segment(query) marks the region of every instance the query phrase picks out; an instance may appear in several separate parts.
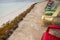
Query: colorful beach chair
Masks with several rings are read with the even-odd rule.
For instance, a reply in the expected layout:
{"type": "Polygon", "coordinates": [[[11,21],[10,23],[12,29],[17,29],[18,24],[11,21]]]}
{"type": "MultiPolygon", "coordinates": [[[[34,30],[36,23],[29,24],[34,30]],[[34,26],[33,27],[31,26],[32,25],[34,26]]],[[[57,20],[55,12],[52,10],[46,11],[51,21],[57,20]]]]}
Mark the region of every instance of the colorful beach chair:
{"type": "Polygon", "coordinates": [[[60,40],[60,38],[56,36],[49,33],[49,30],[52,29],[59,29],[60,31],[60,26],[53,25],[49,25],[46,31],[43,35],[41,40],[60,40]]]}

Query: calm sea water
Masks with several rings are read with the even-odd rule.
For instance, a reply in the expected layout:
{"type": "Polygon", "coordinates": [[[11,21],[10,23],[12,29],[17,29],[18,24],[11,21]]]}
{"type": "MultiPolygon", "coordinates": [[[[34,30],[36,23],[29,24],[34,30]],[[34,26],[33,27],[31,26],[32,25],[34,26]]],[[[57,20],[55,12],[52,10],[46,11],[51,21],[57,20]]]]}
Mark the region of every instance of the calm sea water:
{"type": "Polygon", "coordinates": [[[26,2],[22,2],[18,3],[16,2],[14,3],[0,3],[0,16],[3,16],[15,11],[19,9],[20,11],[22,9],[29,4],[31,3],[26,2]]]}
{"type": "Polygon", "coordinates": [[[16,1],[12,0],[14,1],[10,0],[0,0],[0,26],[4,23],[5,23],[12,20],[12,19],[16,17],[16,15],[20,14],[20,10],[21,12],[22,10],[23,9],[30,4],[34,2],[40,2],[44,0],[33,0],[35,1],[31,0],[27,1],[28,0],[23,1],[25,0],[21,1],[23,0],[19,1],[14,0],[16,1]]]}
{"type": "Polygon", "coordinates": [[[29,4],[33,2],[40,2],[44,0],[0,0],[0,17],[8,14],[9,13],[19,9],[22,9],[29,4]]]}

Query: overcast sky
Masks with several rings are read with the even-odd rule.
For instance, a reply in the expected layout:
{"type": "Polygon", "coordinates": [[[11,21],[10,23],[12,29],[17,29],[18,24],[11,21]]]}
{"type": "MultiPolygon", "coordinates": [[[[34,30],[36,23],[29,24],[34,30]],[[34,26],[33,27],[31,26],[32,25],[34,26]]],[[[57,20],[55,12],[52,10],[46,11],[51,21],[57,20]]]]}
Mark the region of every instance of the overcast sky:
{"type": "Polygon", "coordinates": [[[39,1],[43,1],[41,0],[0,0],[0,3],[7,2],[22,2],[27,1],[32,2],[36,1],[34,2],[39,1]]]}

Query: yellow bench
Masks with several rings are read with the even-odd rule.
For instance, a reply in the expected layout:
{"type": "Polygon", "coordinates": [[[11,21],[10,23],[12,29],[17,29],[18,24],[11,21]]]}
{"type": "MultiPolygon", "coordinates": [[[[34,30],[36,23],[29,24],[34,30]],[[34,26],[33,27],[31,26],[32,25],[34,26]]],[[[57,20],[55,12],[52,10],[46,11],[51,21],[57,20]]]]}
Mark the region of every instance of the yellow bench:
{"type": "Polygon", "coordinates": [[[60,5],[58,5],[56,11],[53,14],[52,16],[46,15],[44,14],[42,15],[42,21],[43,21],[43,23],[47,24],[47,23],[50,24],[50,23],[54,23],[55,22],[56,24],[57,20],[55,18],[59,18],[57,17],[59,15],[59,12],[60,12],[60,5]],[[56,21],[56,22],[55,21],[56,21]]]}

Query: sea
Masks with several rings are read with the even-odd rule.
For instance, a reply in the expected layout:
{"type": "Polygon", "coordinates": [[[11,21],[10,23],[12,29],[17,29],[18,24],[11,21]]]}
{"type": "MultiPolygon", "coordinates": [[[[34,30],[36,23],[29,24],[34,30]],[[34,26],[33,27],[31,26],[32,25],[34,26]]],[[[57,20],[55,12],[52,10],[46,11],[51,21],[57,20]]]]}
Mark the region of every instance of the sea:
{"type": "Polygon", "coordinates": [[[45,1],[43,0],[0,0],[0,27],[3,23],[4,24],[9,21],[11,21],[14,17],[15,19],[16,14],[17,16],[18,14],[21,10],[24,11],[21,9],[27,8],[25,7],[31,4],[32,3],[45,1]]]}
{"type": "Polygon", "coordinates": [[[44,0],[0,0],[0,17],[3,16],[4,16],[12,12],[14,12],[14,11],[19,9],[20,11],[22,9],[29,4],[33,2],[40,2],[44,0]]]}

